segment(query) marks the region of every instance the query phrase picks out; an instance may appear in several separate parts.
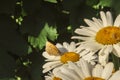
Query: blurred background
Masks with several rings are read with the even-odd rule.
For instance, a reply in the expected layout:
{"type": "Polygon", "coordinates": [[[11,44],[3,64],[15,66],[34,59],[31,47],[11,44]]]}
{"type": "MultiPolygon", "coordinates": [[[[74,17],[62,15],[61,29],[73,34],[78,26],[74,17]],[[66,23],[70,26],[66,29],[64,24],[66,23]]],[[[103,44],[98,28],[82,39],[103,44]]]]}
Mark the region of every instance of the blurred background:
{"type": "Polygon", "coordinates": [[[114,19],[120,12],[120,0],[0,0],[0,51],[0,80],[44,80],[44,74],[42,74],[42,66],[44,63],[44,58],[42,57],[42,53],[45,49],[45,44],[47,40],[52,42],[55,44],[59,42],[60,43],[65,42],[63,41],[69,42],[74,41],[70,39],[72,35],[75,35],[74,30],[80,26],[81,25],[86,25],[83,20],[85,18],[91,19],[93,17],[99,17],[99,11],[108,11],[108,10],[112,12],[114,19]]]}

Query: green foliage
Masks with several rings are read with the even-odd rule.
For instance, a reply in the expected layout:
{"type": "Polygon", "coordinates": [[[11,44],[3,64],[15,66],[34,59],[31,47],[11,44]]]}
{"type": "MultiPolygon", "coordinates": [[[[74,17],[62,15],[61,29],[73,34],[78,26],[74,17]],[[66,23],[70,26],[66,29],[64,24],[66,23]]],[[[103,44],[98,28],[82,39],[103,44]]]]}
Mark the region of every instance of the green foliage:
{"type": "MultiPolygon", "coordinates": [[[[97,5],[99,2],[99,0],[87,0],[86,3],[87,5],[92,6],[97,5]]],[[[102,1],[103,0],[101,0],[101,1],[102,1]]]]}
{"type": "Polygon", "coordinates": [[[38,48],[37,47],[41,50],[45,45],[46,41],[49,39],[50,40],[54,41],[57,37],[57,30],[55,28],[51,27],[48,27],[50,26],[46,23],[44,27],[41,31],[39,35],[38,36],[38,37],[29,36],[28,38],[28,42],[30,42],[30,43],[34,48],[38,48]],[[48,38],[48,39],[47,39],[47,38],[48,38]]]}
{"type": "Polygon", "coordinates": [[[118,0],[1,0],[0,3],[0,54],[0,80],[44,80],[42,72],[42,65],[44,62],[44,60],[42,56],[42,52],[44,51],[45,42],[48,40],[56,42],[61,42],[66,41],[71,42],[70,38],[73,34],[74,29],[84,24],[83,19],[86,18],[91,19],[94,15],[94,17],[98,17],[98,15],[99,11],[103,10],[104,11],[110,10],[114,15],[113,17],[120,13],[120,1],[118,0]]]}
{"type": "Polygon", "coordinates": [[[112,5],[112,1],[114,0],[100,0],[100,1],[99,5],[105,7],[110,7],[112,5]]]}
{"type": "Polygon", "coordinates": [[[53,3],[57,3],[57,0],[43,0],[46,1],[53,3]]]}

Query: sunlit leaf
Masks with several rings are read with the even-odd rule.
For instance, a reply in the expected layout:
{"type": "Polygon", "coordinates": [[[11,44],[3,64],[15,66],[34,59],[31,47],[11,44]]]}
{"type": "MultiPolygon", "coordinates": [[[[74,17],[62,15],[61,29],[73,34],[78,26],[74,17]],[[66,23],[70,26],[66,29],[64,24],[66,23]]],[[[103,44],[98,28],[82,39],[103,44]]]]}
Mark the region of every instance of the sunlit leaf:
{"type": "Polygon", "coordinates": [[[45,1],[53,3],[57,3],[57,0],[43,0],[45,1]]]}
{"type": "Polygon", "coordinates": [[[37,48],[42,49],[45,45],[46,41],[49,39],[53,41],[58,38],[56,37],[58,36],[56,28],[51,27],[50,28],[48,24],[45,24],[44,28],[42,29],[38,37],[29,36],[28,39],[28,43],[29,41],[32,46],[33,44],[33,47],[39,47],[37,48]],[[47,38],[48,38],[48,39],[47,40],[47,38]]]}
{"type": "Polygon", "coordinates": [[[0,80],[18,80],[14,78],[3,78],[1,79],[0,80]]]}
{"type": "Polygon", "coordinates": [[[99,0],[86,0],[86,4],[92,7],[94,5],[98,4],[99,0]]]}
{"type": "Polygon", "coordinates": [[[112,5],[112,1],[114,0],[100,0],[99,4],[97,4],[103,7],[110,7],[112,5]]]}

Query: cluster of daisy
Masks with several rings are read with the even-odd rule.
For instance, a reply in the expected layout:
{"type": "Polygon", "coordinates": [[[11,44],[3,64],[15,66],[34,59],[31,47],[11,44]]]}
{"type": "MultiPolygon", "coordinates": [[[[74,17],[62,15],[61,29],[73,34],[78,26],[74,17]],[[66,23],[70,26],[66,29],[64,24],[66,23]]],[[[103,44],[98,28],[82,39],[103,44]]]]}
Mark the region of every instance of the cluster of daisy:
{"type": "Polygon", "coordinates": [[[105,14],[105,12],[101,11],[100,14],[100,19],[93,17],[92,20],[86,19],[84,19],[85,23],[89,26],[81,26],[75,30],[75,33],[79,35],[75,36],[70,37],[73,39],[78,39],[79,41],[78,43],[72,42],[71,43],[63,42],[63,44],[58,43],[55,45],[49,42],[46,42],[46,46],[45,50],[42,54],[46,59],[45,58],[46,63],[43,66],[43,73],[47,73],[49,74],[45,76],[45,80],[120,80],[120,70],[118,69],[116,70],[113,62],[110,58],[110,54],[114,55],[119,58],[120,56],[120,15],[117,16],[114,22],[111,14],[108,10],[105,14]]]}

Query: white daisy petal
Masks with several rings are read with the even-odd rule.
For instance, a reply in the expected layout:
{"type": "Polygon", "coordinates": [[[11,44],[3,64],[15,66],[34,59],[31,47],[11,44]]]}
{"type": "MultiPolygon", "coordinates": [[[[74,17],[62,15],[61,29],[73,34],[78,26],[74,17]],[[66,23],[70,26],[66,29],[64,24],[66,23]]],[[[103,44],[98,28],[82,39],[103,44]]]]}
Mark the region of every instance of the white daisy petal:
{"type": "Polygon", "coordinates": [[[106,65],[106,64],[108,61],[109,54],[104,54],[106,55],[99,55],[99,63],[102,65],[106,65]]]}
{"type": "Polygon", "coordinates": [[[49,60],[59,60],[60,58],[60,56],[49,55],[47,52],[43,52],[43,54],[42,55],[49,60]]]}
{"type": "Polygon", "coordinates": [[[97,51],[102,47],[104,46],[95,42],[90,42],[92,43],[88,45],[91,46],[90,49],[91,50],[96,52],[97,51]]]}
{"type": "Polygon", "coordinates": [[[61,72],[61,68],[55,68],[53,71],[54,75],[57,77],[61,78],[63,80],[73,80],[71,78],[67,76],[63,73],[61,72]]]}
{"type": "Polygon", "coordinates": [[[120,70],[119,70],[115,72],[109,80],[116,80],[120,79],[120,70]]]}
{"type": "Polygon", "coordinates": [[[81,68],[83,73],[85,77],[90,77],[91,75],[91,74],[88,67],[89,67],[87,63],[87,62],[82,59],[80,61],[81,68]]]}
{"type": "Polygon", "coordinates": [[[80,45],[85,49],[87,49],[95,52],[101,48],[102,46],[102,45],[97,43],[93,41],[89,41],[91,40],[87,41],[83,44],[80,45]]]}
{"type": "Polygon", "coordinates": [[[112,14],[108,11],[107,13],[106,11],[107,22],[108,24],[106,25],[110,26],[114,24],[113,23],[112,14]]]}
{"type": "MultiPolygon", "coordinates": [[[[50,46],[48,45],[50,47],[50,49],[52,49],[53,48],[53,50],[50,50],[53,51],[57,49],[60,51],[61,54],[60,55],[53,55],[48,53],[50,51],[45,51],[42,54],[45,59],[46,63],[43,65],[43,73],[48,72],[49,70],[52,70],[52,69],[59,67],[63,65],[63,62],[61,60],[61,56],[64,55],[64,53],[69,53],[69,52],[72,52],[77,54],[75,51],[76,50],[76,45],[75,42],[70,42],[70,44],[66,42],[63,42],[63,44],[57,43],[55,46],[54,44],[50,43],[51,45],[50,46]],[[54,48],[56,48],[54,49],[54,48]]],[[[46,46],[47,46],[47,45],[46,46]]],[[[51,52],[52,53],[52,52],[51,52]]],[[[78,59],[79,60],[79,59],[78,59]]]]}
{"type": "Polygon", "coordinates": [[[113,48],[112,49],[112,45],[106,45],[108,46],[104,46],[104,49],[103,47],[99,53],[99,64],[100,62],[103,66],[104,65],[108,62],[109,53],[111,53],[113,48]]]}
{"type": "Polygon", "coordinates": [[[92,58],[94,57],[92,56],[96,53],[94,52],[90,52],[90,53],[85,55],[85,56],[82,57],[83,59],[89,62],[90,60],[91,62],[91,58],[94,59],[97,57],[92,58]]]}
{"type": "Polygon", "coordinates": [[[87,50],[82,50],[84,51],[80,52],[80,56],[84,56],[91,51],[87,50]]]}
{"type": "Polygon", "coordinates": [[[107,21],[105,13],[102,11],[101,10],[100,15],[103,23],[103,27],[104,25],[106,28],[107,24],[107,21]]]}
{"type": "Polygon", "coordinates": [[[74,70],[68,68],[64,68],[63,67],[62,72],[65,72],[65,75],[68,76],[73,80],[73,79],[78,80],[80,77],[76,75],[76,72],[75,74],[74,70]]]}
{"type": "Polygon", "coordinates": [[[107,46],[104,52],[107,53],[111,53],[113,50],[113,45],[107,45],[107,46]]]}
{"type": "Polygon", "coordinates": [[[113,47],[117,55],[120,57],[120,52],[119,49],[120,51],[120,46],[116,44],[114,44],[113,47]]]}
{"type": "Polygon", "coordinates": [[[107,64],[106,64],[104,69],[103,70],[101,77],[106,80],[109,78],[112,73],[114,65],[112,64],[114,63],[109,63],[107,64]]]}
{"type": "Polygon", "coordinates": [[[112,52],[115,56],[119,56],[116,52],[116,50],[114,48],[112,52]]]}
{"type": "Polygon", "coordinates": [[[66,42],[63,42],[63,46],[67,49],[69,46],[70,45],[66,42]]]}
{"type": "MultiPolygon", "coordinates": [[[[111,12],[108,11],[106,12],[101,11],[100,13],[100,17],[102,18],[98,19],[93,17],[92,20],[88,19],[84,19],[84,20],[88,26],[87,27],[85,26],[80,26],[80,28],[77,28],[75,32],[79,35],[78,36],[74,36],[71,38],[76,39],[80,40],[81,41],[77,43],[78,47],[76,49],[77,52],[81,54],[80,55],[84,56],[90,54],[89,52],[83,51],[86,50],[96,52],[98,53],[99,60],[97,61],[100,63],[103,65],[104,65],[108,62],[109,58],[109,54],[112,53],[116,55],[118,57],[120,57],[120,41],[119,43],[120,39],[118,34],[120,29],[118,28],[120,25],[119,20],[120,22],[120,15],[118,15],[114,22],[114,26],[113,24],[113,20],[111,12]],[[114,33],[115,37],[113,39],[112,37],[114,33]]],[[[87,58],[91,58],[89,57],[87,56],[87,58]]],[[[86,59],[85,57],[84,59],[86,59]]]]}
{"type": "Polygon", "coordinates": [[[61,54],[65,52],[69,52],[68,51],[62,44],[58,43],[57,42],[56,46],[59,50],[61,53],[61,54]]]}
{"type": "Polygon", "coordinates": [[[115,20],[114,25],[114,26],[119,27],[120,25],[120,21],[119,23],[120,19],[120,15],[118,15],[115,20]]]}
{"type": "Polygon", "coordinates": [[[57,43],[56,46],[58,48],[63,47],[63,45],[59,43],[57,43]]]}
{"type": "Polygon", "coordinates": [[[75,32],[76,33],[80,35],[91,36],[92,36],[93,33],[88,29],[76,29],[75,32]]]}
{"type": "Polygon", "coordinates": [[[118,80],[120,76],[119,77],[120,71],[120,70],[115,72],[116,73],[112,73],[114,66],[112,62],[107,63],[105,66],[100,65],[102,64],[91,65],[88,63],[83,59],[81,59],[81,60],[75,63],[70,61],[68,61],[68,64],[66,64],[58,68],[55,68],[53,71],[54,75],[57,77],[61,78],[63,80],[86,80],[91,79],[89,80],[93,79],[97,80],[98,79],[113,80],[118,80]]]}
{"type": "Polygon", "coordinates": [[[93,68],[92,75],[95,77],[101,77],[102,71],[103,71],[103,67],[99,64],[97,64],[94,69],[93,68]]]}
{"type": "Polygon", "coordinates": [[[76,76],[76,71],[75,73],[74,69],[70,69],[68,65],[64,65],[59,68],[54,69],[53,72],[55,75],[55,76],[59,77],[63,80],[69,79],[67,80],[74,80],[72,79],[78,80],[80,78],[77,74],[76,76]],[[63,77],[63,75],[64,75],[64,76],[63,77]],[[69,77],[69,78],[68,79],[68,77],[69,77]]]}
{"type": "Polygon", "coordinates": [[[82,28],[84,30],[90,31],[88,32],[92,35],[95,35],[96,33],[96,32],[93,27],[80,26],[81,27],[80,30],[82,28]]]}
{"type": "Polygon", "coordinates": [[[69,66],[75,70],[77,74],[80,74],[78,76],[82,78],[83,80],[85,78],[82,72],[81,68],[80,68],[73,63],[72,62],[68,62],[69,66]]]}
{"type": "Polygon", "coordinates": [[[102,56],[105,55],[105,52],[104,52],[107,47],[107,45],[103,46],[102,49],[97,53],[102,56]]]}
{"type": "Polygon", "coordinates": [[[76,46],[75,42],[71,42],[68,50],[70,52],[75,51],[76,47],[76,46]]]}
{"type": "Polygon", "coordinates": [[[95,18],[95,17],[91,18],[95,21],[93,22],[97,22],[96,23],[100,29],[101,28],[103,27],[103,24],[101,20],[95,18]]]}
{"type": "Polygon", "coordinates": [[[84,19],[84,20],[91,28],[95,28],[94,29],[97,33],[98,29],[94,23],[94,22],[88,19],[84,19]]]}
{"type": "Polygon", "coordinates": [[[63,64],[59,61],[55,61],[53,62],[48,62],[45,64],[43,66],[44,69],[43,72],[44,73],[58,66],[62,65],[63,64]]]}
{"type": "Polygon", "coordinates": [[[89,40],[91,38],[87,37],[77,36],[73,36],[72,39],[76,39],[85,40],[89,40]]]}

